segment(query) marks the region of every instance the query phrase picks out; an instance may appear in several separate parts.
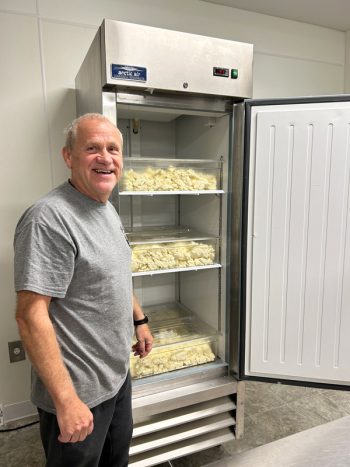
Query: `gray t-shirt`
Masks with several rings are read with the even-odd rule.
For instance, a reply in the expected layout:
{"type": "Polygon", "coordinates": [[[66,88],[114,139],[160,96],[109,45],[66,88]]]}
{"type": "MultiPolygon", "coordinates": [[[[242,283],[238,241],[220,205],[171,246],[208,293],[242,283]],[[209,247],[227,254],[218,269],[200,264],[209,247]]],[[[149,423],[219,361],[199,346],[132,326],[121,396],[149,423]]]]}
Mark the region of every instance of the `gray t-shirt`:
{"type": "MultiPolygon", "coordinates": [[[[15,291],[28,290],[52,297],[49,312],[61,350],[64,362],[68,369],[79,397],[91,408],[113,397],[122,385],[127,375],[133,330],[132,305],[131,253],[118,215],[111,203],[100,203],[85,196],[67,182],[55,189],[28,209],[19,220],[15,234],[15,291]]],[[[33,369],[32,374],[32,400],[35,405],[49,412],[56,412],[50,396],[33,369]]]]}

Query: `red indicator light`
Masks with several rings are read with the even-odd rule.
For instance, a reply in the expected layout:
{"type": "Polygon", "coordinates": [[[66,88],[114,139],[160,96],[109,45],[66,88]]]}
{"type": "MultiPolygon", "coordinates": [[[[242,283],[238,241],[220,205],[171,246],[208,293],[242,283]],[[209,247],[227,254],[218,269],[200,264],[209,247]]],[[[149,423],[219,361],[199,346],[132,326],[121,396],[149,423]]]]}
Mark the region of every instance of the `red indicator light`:
{"type": "Polygon", "coordinates": [[[229,69],[220,67],[213,67],[213,76],[229,77],[229,69]]]}

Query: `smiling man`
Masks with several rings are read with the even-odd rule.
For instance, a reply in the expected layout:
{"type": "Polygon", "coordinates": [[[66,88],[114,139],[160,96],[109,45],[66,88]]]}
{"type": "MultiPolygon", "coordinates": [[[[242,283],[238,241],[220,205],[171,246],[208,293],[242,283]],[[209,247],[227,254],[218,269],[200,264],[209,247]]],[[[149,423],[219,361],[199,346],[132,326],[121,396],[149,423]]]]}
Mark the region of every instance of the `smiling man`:
{"type": "Polygon", "coordinates": [[[120,178],[123,166],[122,149],[122,136],[119,130],[106,119],[97,120],[85,117],[78,126],[73,126],[62,152],[66,164],[71,170],[71,182],[75,188],[85,195],[97,201],[105,203],[108,199],[111,192],[120,178]]]}
{"type": "Polygon", "coordinates": [[[121,133],[109,120],[99,114],[87,114],[73,121],[66,131],[66,144],[62,151],[65,162],[71,172],[69,181],[56,188],[28,209],[19,220],[15,234],[15,288],[17,292],[17,306],[16,317],[21,337],[32,364],[32,401],[38,407],[42,440],[49,467],[110,467],[127,466],[129,446],[132,432],[131,387],[129,372],[129,358],[134,325],[137,341],[134,352],[142,358],[150,352],[153,340],[146,319],[132,292],[131,269],[131,253],[118,215],[108,199],[121,176],[123,166],[121,133]]]}

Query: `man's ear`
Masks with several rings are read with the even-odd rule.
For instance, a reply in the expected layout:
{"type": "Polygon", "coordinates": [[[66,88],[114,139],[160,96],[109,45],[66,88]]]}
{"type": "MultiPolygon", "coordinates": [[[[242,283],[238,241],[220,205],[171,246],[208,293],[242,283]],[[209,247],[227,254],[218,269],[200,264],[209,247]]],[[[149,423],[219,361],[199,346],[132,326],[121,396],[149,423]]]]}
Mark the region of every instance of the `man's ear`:
{"type": "Polygon", "coordinates": [[[66,165],[70,170],[72,166],[72,162],[71,159],[72,159],[71,155],[71,151],[66,147],[65,146],[62,150],[62,155],[66,165]]]}

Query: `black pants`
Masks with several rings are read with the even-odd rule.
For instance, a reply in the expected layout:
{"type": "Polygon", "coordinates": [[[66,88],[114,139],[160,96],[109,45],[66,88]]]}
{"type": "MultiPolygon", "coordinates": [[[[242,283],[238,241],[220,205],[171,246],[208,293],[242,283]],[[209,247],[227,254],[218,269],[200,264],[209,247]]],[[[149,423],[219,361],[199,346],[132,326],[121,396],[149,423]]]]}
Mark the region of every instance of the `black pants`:
{"type": "Polygon", "coordinates": [[[41,439],[43,444],[46,456],[46,467],[126,467],[128,463],[129,444],[131,440],[132,432],[131,389],[131,380],[129,374],[126,380],[116,396],[91,409],[94,419],[94,430],[84,441],[75,443],[60,443],[57,438],[60,432],[55,415],[39,409],[41,439]]]}

